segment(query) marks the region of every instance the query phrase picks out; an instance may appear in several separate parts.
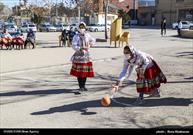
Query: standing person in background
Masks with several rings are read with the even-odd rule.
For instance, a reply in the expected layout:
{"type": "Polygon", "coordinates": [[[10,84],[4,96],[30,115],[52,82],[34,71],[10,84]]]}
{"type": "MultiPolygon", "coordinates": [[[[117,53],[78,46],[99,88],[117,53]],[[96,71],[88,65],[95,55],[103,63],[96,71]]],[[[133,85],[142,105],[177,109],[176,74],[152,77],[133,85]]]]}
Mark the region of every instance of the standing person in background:
{"type": "Polygon", "coordinates": [[[83,22],[81,22],[78,27],[78,32],[73,38],[72,43],[72,47],[75,51],[75,52],[71,59],[72,61],[72,67],[70,73],[70,75],[77,77],[78,82],[79,86],[80,90],[79,88],[78,94],[81,94],[82,91],[87,91],[87,88],[85,87],[86,83],[87,77],[94,77],[93,66],[92,61],[89,52],[90,45],[91,46],[95,44],[95,39],[92,38],[89,33],[86,32],[86,24],[83,22]]]}
{"type": "Polygon", "coordinates": [[[130,29],[131,26],[131,21],[129,19],[128,23],[130,29]]]}
{"type": "Polygon", "coordinates": [[[161,36],[166,35],[166,18],[162,18],[164,19],[161,21],[161,36]]]}
{"type": "Polygon", "coordinates": [[[68,32],[68,46],[69,48],[72,44],[72,41],[74,36],[76,33],[77,32],[73,31],[73,27],[72,26],[68,32]]]}
{"type": "Polygon", "coordinates": [[[181,35],[182,24],[181,20],[178,20],[178,28],[177,33],[178,31],[178,36],[182,36],[181,35]]]}
{"type": "Polygon", "coordinates": [[[27,43],[32,43],[30,44],[34,47],[32,49],[36,48],[35,47],[35,41],[36,37],[34,31],[31,29],[30,28],[28,34],[27,32],[27,37],[24,44],[24,48],[26,49],[27,47],[27,43]]]}
{"type": "Polygon", "coordinates": [[[67,35],[66,29],[65,28],[62,32],[61,37],[62,35],[61,41],[62,39],[62,44],[65,48],[66,47],[66,43],[67,35]]]}

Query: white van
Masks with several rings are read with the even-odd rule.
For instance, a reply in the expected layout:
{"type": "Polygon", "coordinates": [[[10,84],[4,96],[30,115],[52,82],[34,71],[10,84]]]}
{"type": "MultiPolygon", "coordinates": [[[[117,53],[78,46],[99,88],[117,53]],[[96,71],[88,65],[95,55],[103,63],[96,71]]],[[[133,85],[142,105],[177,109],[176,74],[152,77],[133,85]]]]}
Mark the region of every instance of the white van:
{"type": "MultiPolygon", "coordinates": [[[[193,28],[193,23],[192,23],[188,21],[181,21],[182,23],[182,29],[189,29],[193,28]]],[[[178,23],[176,22],[172,24],[172,29],[178,29],[178,23]]]]}
{"type": "Polygon", "coordinates": [[[35,24],[25,24],[23,25],[22,25],[20,29],[22,33],[23,32],[28,32],[29,30],[30,29],[31,29],[35,32],[37,32],[37,28],[35,24]]]}
{"type": "Polygon", "coordinates": [[[10,23],[8,25],[8,22],[5,26],[4,24],[4,27],[7,31],[9,33],[13,33],[17,31],[18,29],[17,25],[10,23]]]}

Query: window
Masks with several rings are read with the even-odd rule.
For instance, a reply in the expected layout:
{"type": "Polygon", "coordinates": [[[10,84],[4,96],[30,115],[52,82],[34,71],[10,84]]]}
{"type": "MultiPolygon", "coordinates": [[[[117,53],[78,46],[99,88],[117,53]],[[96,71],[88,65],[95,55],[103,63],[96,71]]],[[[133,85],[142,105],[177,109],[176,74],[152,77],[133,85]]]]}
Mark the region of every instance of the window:
{"type": "Polygon", "coordinates": [[[29,27],[35,27],[35,25],[29,25],[29,27]]]}
{"type": "Polygon", "coordinates": [[[184,2],[184,0],[176,0],[176,3],[184,2]]]}
{"type": "Polygon", "coordinates": [[[182,22],[182,24],[187,24],[187,22],[182,22]]]}

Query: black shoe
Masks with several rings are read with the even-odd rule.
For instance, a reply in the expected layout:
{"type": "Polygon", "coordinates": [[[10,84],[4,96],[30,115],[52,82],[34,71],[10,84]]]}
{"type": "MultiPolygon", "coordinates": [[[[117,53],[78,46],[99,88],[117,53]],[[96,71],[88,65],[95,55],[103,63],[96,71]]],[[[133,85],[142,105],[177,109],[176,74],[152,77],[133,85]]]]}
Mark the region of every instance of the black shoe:
{"type": "Polygon", "coordinates": [[[85,89],[84,88],[80,88],[79,91],[85,91],[85,89]]]}
{"type": "Polygon", "coordinates": [[[151,93],[147,98],[154,97],[160,97],[161,96],[160,93],[159,89],[157,89],[151,93]]]}
{"type": "Polygon", "coordinates": [[[77,90],[79,91],[74,92],[75,95],[77,95],[81,94],[81,91],[77,90]]]}
{"type": "Polygon", "coordinates": [[[85,86],[84,89],[83,87],[84,91],[88,91],[88,90],[85,86]]]}

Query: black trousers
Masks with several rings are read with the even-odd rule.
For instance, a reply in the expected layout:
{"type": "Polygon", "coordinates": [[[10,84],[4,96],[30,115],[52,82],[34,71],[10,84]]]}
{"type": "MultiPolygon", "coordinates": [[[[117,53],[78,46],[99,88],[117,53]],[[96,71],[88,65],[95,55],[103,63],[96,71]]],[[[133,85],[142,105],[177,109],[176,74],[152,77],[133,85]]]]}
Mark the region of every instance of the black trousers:
{"type": "Polygon", "coordinates": [[[64,37],[66,36],[62,37],[62,40],[63,46],[66,46],[66,37],[64,37]]]}
{"type": "Polygon", "coordinates": [[[26,40],[24,44],[24,48],[26,49],[27,48],[27,44],[28,42],[32,44],[33,48],[35,48],[35,45],[33,41],[31,40],[26,40]]]}
{"type": "Polygon", "coordinates": [[[181,36],[181,33],[179,28],[178,31],[178,36],[181,36]]]}
{"type": "Polygon", "coordinates": [[[85,86],[87,78],[77,78],[79,85],[80,88],[85,88],[85,86]]]}
{"type": "Polygon", "coordinates": [[[161,31],[161,35],[166,35],[166,28],[162,28],[161,31]]]}

